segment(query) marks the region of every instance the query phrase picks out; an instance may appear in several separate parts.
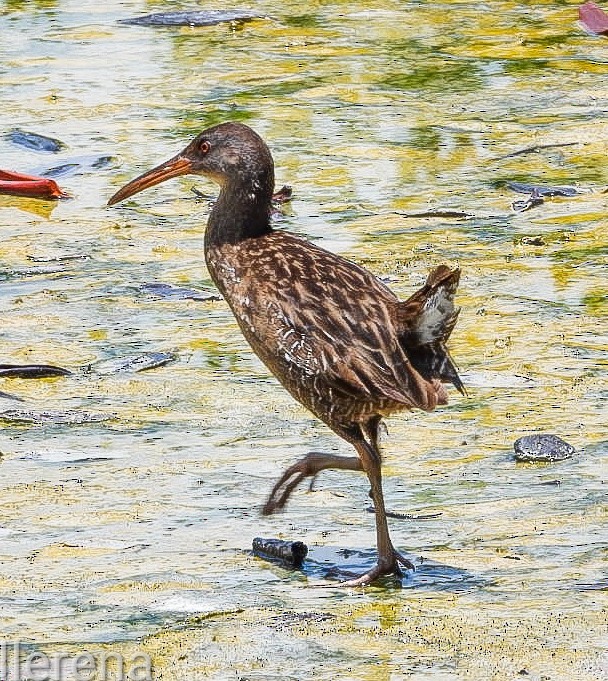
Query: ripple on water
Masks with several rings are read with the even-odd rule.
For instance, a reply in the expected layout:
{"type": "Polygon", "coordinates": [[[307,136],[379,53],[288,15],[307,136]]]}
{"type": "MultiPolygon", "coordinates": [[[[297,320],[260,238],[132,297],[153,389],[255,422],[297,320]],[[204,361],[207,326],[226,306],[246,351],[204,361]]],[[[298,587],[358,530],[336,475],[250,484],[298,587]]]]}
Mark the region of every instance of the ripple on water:
{"type": "MultiPolygon", "coordinates": [[[[0,77],[1,129],[20,128],[63,141],[70,149],[59,160],[0,138],[3,167],[27,172],[36,168],[60,173],[74,200],[57,204],[0,196],[0,291],[2,363],[51,363],[74,371],[70,379],[18,382],[0,386],[24,402],[2,401],[0,440],[0,616],[4,638],[46,642],[137,640],[154,650],[168,678],[226,678],[226,668],[248,678],[307,679],[363,678],[494,679],[549,676],[556,681],[602,679],[600,634],[605,633],[606,351],[605,240],[606,132],[605,42],[579,32],[570,3],[439,3],[329,4],[265,3],[259,12],[274,19],[233,26],[144,28],[119,25],[118,20],[137,15],[133,3],[3,3],[1,54],[11,73],[0,77]],[[177,152],[198,130],[227,118],[249,122],[271,143],[278,184],[294,185],[294,199],[278,228],[287,228],[350,256],[386,279],[404,299],[439,262],[458,263],[463,273],[457,301],[462,309],[450,346],[470,394],[430,414],[415,413],[391,418],[383,456],[387,507],[415,516],[441,513],[434,520],[389,520],[395,544],[420,568],[396,590],[388,584],[363,590],[311,589],[333,568],[361,573],[373,563],[375,538],[364,476],[325,471],[311,492],[297,489],[285,514],[262,518],[258,512],[279,472],[310,450],[350,455],[350,449],[293,403],[249,352],[224,301],[198,300],[213,294],[202,256],[203,226],[210,206],[191,197],[192,180],[175,180],[112,211],[104,205],[120,184],[177,152]],[[577,447],[577,457],[552,464],[518,465],[511,459],[514,439],[532,432],[553,432],[577,447]],[[311,549],[302,573],[254,558],[248,552],[254,536],[302,539],[311,549]],[[595,190],[570,197],[548,197],[533,210],[514,214],[506,182],[595,190]],[[332,619],[306,619],[277,631],[276,618],[292,613],[331,613],[332,619]],[[155,366],[156,352],[176,355],[180,360],[155,366]]],[[[216,188],[200,180],[201,190],[216,196],[216,188]]]]}

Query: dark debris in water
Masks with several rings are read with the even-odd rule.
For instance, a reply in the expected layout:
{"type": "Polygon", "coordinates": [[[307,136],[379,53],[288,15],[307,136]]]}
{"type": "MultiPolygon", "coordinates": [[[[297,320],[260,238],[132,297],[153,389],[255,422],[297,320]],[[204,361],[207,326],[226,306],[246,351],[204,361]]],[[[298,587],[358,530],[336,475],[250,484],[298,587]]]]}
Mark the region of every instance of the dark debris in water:
{"type": "Polygon", "coordinates": [[[279,615],[273,616],[270,620],[270,626],[280,629],[313,623],[323,622],[335,619],[336,616],[330,613],[324,612],[304,611],[306,612],[284,612],[279,615]]]}
{"type": "Polygon", "coordinates": [[[524,245],[539,246],[543,246],[547,245],[547,243],[541,234],[534,236],[523,236],[518,242],[524,245]]]}
{"type": "MultiPolygon", "coordinates": [[[[386,516],[391,518],[407,520],[426,520],[435,519],[441,516],[442,512],[423,514],[402,513],[386,510],[386,516]]],[[[367,506],[366,510],[371,513],[375,513],[375,510],[373,506],[367,506]]]]}
{"type": "Polygon", "coordinates": [[[557,436],[550,434],[536,434],[521,437],[514,442],[515,459],[520,462],[557,462],[571,457],[575,451],[574,447],[557,436]]]}
{"type": "Polygon", "coordinates": [[[564,197],[570,197],[584,193],[575,187],[569,186],[547,186],[511,181],[507,182],[507,187],[513,191],[524,194],[536,194],[537,196],[548,197],[553,197],[557,196],[564,197]]]}
{"type": "Polygon", "coordinates": [[[512,202],[512,209],[516,212],[523,212],[543,204],[546,197],[572,197],[584,193],[583,191],[571,186],[548,186],[512,181],[508,181],[505,185],[513,191],[524,194],[528,194],[528,198],[524,200],[520,200],[512,202]]]}
{"type": "Polygon", "coordinates": [[[0,271],[0,279],[16,279],[36,276],[45,275],[45,276],[62,273],[67,270],[59,264],[55,265],[52,265],[37,267],[15,269],[0,271]]]}
{"type": "Polygon", "coordinates": [[[13,409],[0,412],[0,422],[15,423],[65,425],[74,425],[103,422],[115,418],[114,415],[104,414],[98,414],[70,410],[62,411],[46,410],[48,411],[37,411],[25,409],[13,409]]]}
{"type": "Polygon", "coordinates": [[[515,151],[500,157],[497,160],[535,153],[538,153],[544,150],[573,146],[579,144],[578,142],[567,142],[563,143],[543,144],[529,146],[515,151]]]}
{"type": "Polygon", "coordinates": [[[0,364],[0,377],[5,377],[29,379],[35,379],[71,375],[72,372],[64,368],[51,365],[38,364],[24,365],[0,364]]]}
{"type": "Polygon", "coordinates": [[[257,537],[253,539],[252,546],[254,555],[266,560],[271,559],[278,560],[292,567],[298,568],[302,566],[304,560],[308,553],[308,548],[302,541],[288,541],[271,538],[257,537]]]}
{"type": "Polygon", "coordinates": [[[54,178],[75,175],[80,175],[91,169],[96,170],[118,166],[118,158],[107,155],[104,156],[86,156],[73,158],[59,165],[40,171],[40,176],[54,178]]]}
{"type": "Polygon", "coordinates": [[[119,23],[130,25],[153,26],[189,26],[194,27],[211,26],[223,23],[243,23],[258,19],[268,18],[250,10],[204,10],[202,11],[180,11],[156,13],[120,20],[119,23]]]}
{"type": "Polygon", "coordinates": [[[434,210],[410,213],[397,212],[401,217],[408,218],[442,218],[469,219],[476,217],[472,214],[464,211],[454,210],[443,210],[440,209],[434,210]]]}
{"type": "Polygon", "coordinates": [[[144,283],[139,289],[144,293],[152,295],[161,298],[167,298],[183,300],[208,301],[217,301],[222,299],[217,292],[212,292],[207,290],[185,287],[159,282],[144,283]]]}
{"type": "Polygon", "coordinates": [[[170,352],[158,352],[152,351],[135,355],[111,358],[86,367],[86,371],[94,371],[100,374],[105,375],[121,373],[138,373],[161,367],[178,359],[177,354],[170,352]]]}
{"type": "Polygon", "coordinates": [[[60,140],[39,134],[30,132],[16,128],[6,133],[5,138],[14,144],[36,151],[52,153],[57,153],[62,149],[66,147],[65,143],[61,142],[60,140]]]}
{"type": "Polygon", "coordinates": [[[575,585],[578,590],[585,591],[608,591],[608,578],[600,580],[596,582],[586,583],[578,583],[575,585]]]}
{"type": "Polygon", "coordinates": [[[542,205],[544,203],[544,199],[539,193],[533,192],[528,198],[524,200],[520,200],[512,202],[511,206],[513,211],[518,212],[523,212],[535,207],[542,205]]]}
{"type": "Polygon", "coordinates": [[[8,393],[0,391],[0,399],[8,399],[16,401],[23,402],[24,400],[18,396],[8,393]]]}
{"type": "Polygon", "coordinates": [[[65,254],[67,255],[53,256],[40,256],[28,255],[27,258],[29,261],[37,263],[61,263],[73,261],[83,260],[87,260],[91,258],[91,256],[87,254],[79,254],[73,255],[65,254]]]}

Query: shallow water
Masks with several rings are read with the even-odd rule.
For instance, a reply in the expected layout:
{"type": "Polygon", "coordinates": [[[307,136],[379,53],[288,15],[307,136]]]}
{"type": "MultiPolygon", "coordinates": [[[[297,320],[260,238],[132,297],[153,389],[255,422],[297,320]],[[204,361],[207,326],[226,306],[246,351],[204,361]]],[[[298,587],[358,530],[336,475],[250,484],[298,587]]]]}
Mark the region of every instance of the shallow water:
{"type": "Polygon", "coordinates": [[[607,39],[586,35],[576,23],[576,3],[327,3],[261,2],[254,7],[268,18],[237,26],[162,28],[120,25],[117,20],[165,9],[191,9],[186,2],[0,2],[0,134],[17,127],[61,139],[68,147],[56,154],[26,150],[0,136],[1,168],[36,173],[84,158],[115,157],[113,163],[56,179],[75,199],[57,204],[0,196],[0,291],[2,363],[54,363],[74,371],[71,377],[34,381],[2,379],[0,390],[23,398],[24,403],[1,398],[0,599],[3,638],[47,647],[136,641],[154,654],[159,678],[505,679],[527,670],[526,679],[598,679],[606,677],[606,463],[608,459],[606,245],[607,39]],[[224,303],[158,295],[159,285],[213,290],[201,256],[207,204],[189,191],[216,192],[206,181],[188,178],[163,185],[110,210],[104,204],[119,185],[179,150],[198,130],[227,118],[248,122],[268,140],[275,156],[278,186],[291,184],[296,194],[276,226],[298,232],[371,268],[405,298],[432,266],[444,262],[462,266],[461,316],[450,346],[470,392],[433,413],[392,417],[385,445],[385,488],[388,508],[405,513],[442,515],[428,520],[391,520],[393,539],[420,567],[398,590],[388,584],[363,590],[305,588],[323,579],[327,565],[361,570],[372,563],[375,536],[363,477],[325,472],[312,493],[296,492],[285,514],[263,519],[258,511],[280,470],[311,449],[348,453],[348,448],[290,399],[248,349],[224,303]],[[552,465],[515,465],[511,443],[530,432],[554,432],[577,447],[573,459],[552,465]],[[294,573],[251,556],[248,551],[256,535],[304,540],[312,549],[303,571],[294,573]],[[578,187],[589,191],[515,214],[507,181],[578,187]],[[176,360],[141,373],[111,369],[148,353],[174,353],[176,360]],[[469,212],[469,219],[407,217],[432,210],[469,212]]]}

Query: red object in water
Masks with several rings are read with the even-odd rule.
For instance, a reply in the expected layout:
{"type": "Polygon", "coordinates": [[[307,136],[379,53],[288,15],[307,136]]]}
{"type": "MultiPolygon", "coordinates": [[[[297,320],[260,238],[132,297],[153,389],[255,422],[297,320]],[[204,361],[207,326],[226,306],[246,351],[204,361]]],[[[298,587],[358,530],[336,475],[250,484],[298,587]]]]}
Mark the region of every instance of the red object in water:
{"type": "Polygon", "coordinates": [[[597,34],[604,34],[608,33],[608,14],[593,2],[589,1],[579,7],[579,18],[584,27],[590,31],[597,34]]]}
{"type": "Polygon", "coordinates": [[[55,181],[51,179],[3,170],[0,170],[0,194],[5,194],[35,198],[56,200],[69,197],[69,195],[62,191],[55,181]]]}

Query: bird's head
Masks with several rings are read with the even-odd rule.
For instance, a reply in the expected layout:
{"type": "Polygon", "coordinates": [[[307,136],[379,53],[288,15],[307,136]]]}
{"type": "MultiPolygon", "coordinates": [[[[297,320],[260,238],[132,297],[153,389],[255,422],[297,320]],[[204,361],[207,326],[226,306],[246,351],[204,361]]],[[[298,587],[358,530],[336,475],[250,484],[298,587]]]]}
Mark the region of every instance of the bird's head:
{"type": "Polygon", "coordinates": [[[210,128],[202,132],[176,156],[139,176],[124,186],[110,198],[107,205],[113,205],[137,193],[171,178],[188,174],[200,174],[208,177],[223,187],[228,186],[237,191],[254,194],[269,201],[274,187],[274,170],[272,156],[265,142],[250,128],[244,124],[227,122],[210,128]]]}

